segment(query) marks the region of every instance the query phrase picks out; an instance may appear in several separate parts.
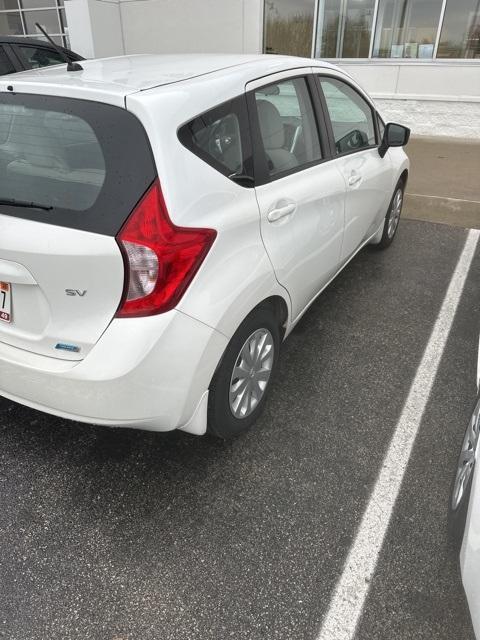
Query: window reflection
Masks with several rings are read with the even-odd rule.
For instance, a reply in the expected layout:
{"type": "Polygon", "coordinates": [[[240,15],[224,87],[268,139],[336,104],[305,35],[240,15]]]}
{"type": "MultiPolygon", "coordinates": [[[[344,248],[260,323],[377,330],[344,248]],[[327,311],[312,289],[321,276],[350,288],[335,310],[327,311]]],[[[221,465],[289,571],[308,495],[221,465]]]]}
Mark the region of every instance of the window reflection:
{"type": "Polygon", "coordinates": [[[349,0],[345,20],[345,25],[343,39],[343,46],[342,57],[350,58],[361,57],[368,57],[369,53],[370,41],[375,1],[371,0],[349,0]]]}
{"type": "Polygon", "coordinates": [[[437,56],[443,58],[480,58],[480,0],[448,0],[446,7],[437,56]]]}
{"type": "Polygon", "coordinates": [[[442,0],[380,0],[379,4],[373,56],[388,58],[433,58],[435,40],[439,22],[442,4],[442,0]]]}
{"type": "Polygon", "coordinates": [[[315,0],[265,0],[265,53],[272,53],[311,57],[312,42],[315,6],[315,0]]]}
{"type": "Polygon", "coordinates": [[[319,5],[319,26],[317,38],[316,56],[326,58],[368,58],[369,52],[373,17],[375,4],[375,0],[327,0],[319,5]]]}
{"type": "MultiPolygon", "coordinates": [[[[310,57],[313,35],[316,30],[315,56],[321,58],[387,58],[433,59],[438,44],[437,57],[457,59],[466,58],[480,58],[480,0],[446,0],[443,24],[440,24],[443,0],[265,0],[265,52],[310,57]],[[314,29],[314,19],[316,6],[318,12],[316,29],[314,29]],[[372,24],[376,13],[376,25],[372,24]]],[[[0,2],[10,2],[14,0],[0,0],[0,2]]],[[[27,0],[34,3],[41,0],[27,0]]]]}

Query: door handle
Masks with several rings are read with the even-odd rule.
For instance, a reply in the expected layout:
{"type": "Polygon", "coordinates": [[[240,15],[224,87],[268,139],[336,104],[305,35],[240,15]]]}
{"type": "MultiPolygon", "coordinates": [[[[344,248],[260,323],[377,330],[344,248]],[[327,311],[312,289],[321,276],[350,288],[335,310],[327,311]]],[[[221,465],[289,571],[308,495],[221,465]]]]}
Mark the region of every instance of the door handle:
{"type": "Polygon", "coordinates": [[[284,206],[272,209],[267,215],[268,222],[275,222],[282,218],[283,218],[294,213],[296,209],[296,203],[290,203],[284,206]]]}
{"type": "Polygon", "coordinates": [[[348,183],[351,187],[352,186],[356,184],[360,181],[361,181],[362,177],[360,174],[356,174],[356,173],[349,176],[348,183]]]}

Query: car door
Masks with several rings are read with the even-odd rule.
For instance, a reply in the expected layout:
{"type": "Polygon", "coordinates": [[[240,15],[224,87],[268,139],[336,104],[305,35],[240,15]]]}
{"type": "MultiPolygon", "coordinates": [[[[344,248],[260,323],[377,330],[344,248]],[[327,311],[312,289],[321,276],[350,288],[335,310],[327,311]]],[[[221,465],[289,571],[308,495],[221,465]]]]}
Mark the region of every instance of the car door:
{"type": "Polygon", "coordinates": [[[310,69],[288,71],[247,84],[247,95],[254,147],[256,194],[261,216],[261,232],[263,241],[279,282],[288,290],[292,304],[292,316],[295,320],[336,271],[339,265],[344,223],[345,183],[337,169],[331,165],[323,118],[317,116],[321,107],[310,69]]]}
{"type": "Polygon", "coordinates": [[[339,76],[323,74],[316,75],[321,94],[321,99],[328,114],[327,125],[329,126],[333,153],[337,156],[333,162],[343,177],[346,187],[345,214],[345,230],[341,256],[343,261],[347,260],[369,236],[375,233],[385,216],[393,190],[391,161],[389,157],[381,158],[378,152],[378,132],[374,109],[364,96],[351,84],[339,76]]]}

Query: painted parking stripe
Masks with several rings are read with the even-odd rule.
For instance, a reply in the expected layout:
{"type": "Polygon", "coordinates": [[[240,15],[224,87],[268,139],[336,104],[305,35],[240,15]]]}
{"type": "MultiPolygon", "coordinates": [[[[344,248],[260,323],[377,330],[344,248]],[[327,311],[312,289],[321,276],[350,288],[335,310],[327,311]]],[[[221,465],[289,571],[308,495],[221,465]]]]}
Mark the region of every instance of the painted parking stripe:
{"type": "Polygon", "coordinates": [[[442,200],[452,202],[460,202],[465,203],[480,204],[480,201],[476,200],[463,199],[443,196],[434,195],[420,194],[407,192],[406,195],[410,195],[414,197],[442,200]]]}
{"type": "Polygon", "coordinates": [[[479,230],[470,230],[460,256],[421,361],[414,378],[407,398],[361,522],[350,550],[319,633],[317,640],[353,640],[387,530],[406,469],[443,353],[480,235],[479,230]]]}

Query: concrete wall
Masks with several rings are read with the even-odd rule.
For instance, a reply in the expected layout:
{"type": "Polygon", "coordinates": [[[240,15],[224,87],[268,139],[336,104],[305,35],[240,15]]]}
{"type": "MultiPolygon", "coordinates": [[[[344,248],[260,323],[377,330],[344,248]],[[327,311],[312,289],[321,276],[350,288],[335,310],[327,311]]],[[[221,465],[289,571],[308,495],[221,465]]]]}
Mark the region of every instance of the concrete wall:
{"type": "Polygon", "coordinates": [[[120,2],[126,53],[159,52],[157,53],[226,52],[256,53],[260,50],[262,31],[259,27],[262,17],[260,0],[122,0],[120,2]]]}
{"type": "Polygon", "coordinates": [[[116,56],[124,53],[123,33],[118,0],[66,0],[65,5],[69,37],[72,49],[87,58],[116,56]]]}
{"type": "Polygon", "coordinates": [[[387,119],[400,122],[410,127],[415,135],[441,135],[480,139],[480,61],[449,62],[439,61],[432,62],[396,61],[344,61],[336,62],[349,73],[369,92],[387,119]]]}
{"type": "Polygon", "coordinates": [[[263,0],[65,0],[66,14],[71,47],[86,57],[99,57],[107,55],[146,53],[194,53],[198,52],[247,53],[257,53],[261,51],[263,34],[263,0]]]}

